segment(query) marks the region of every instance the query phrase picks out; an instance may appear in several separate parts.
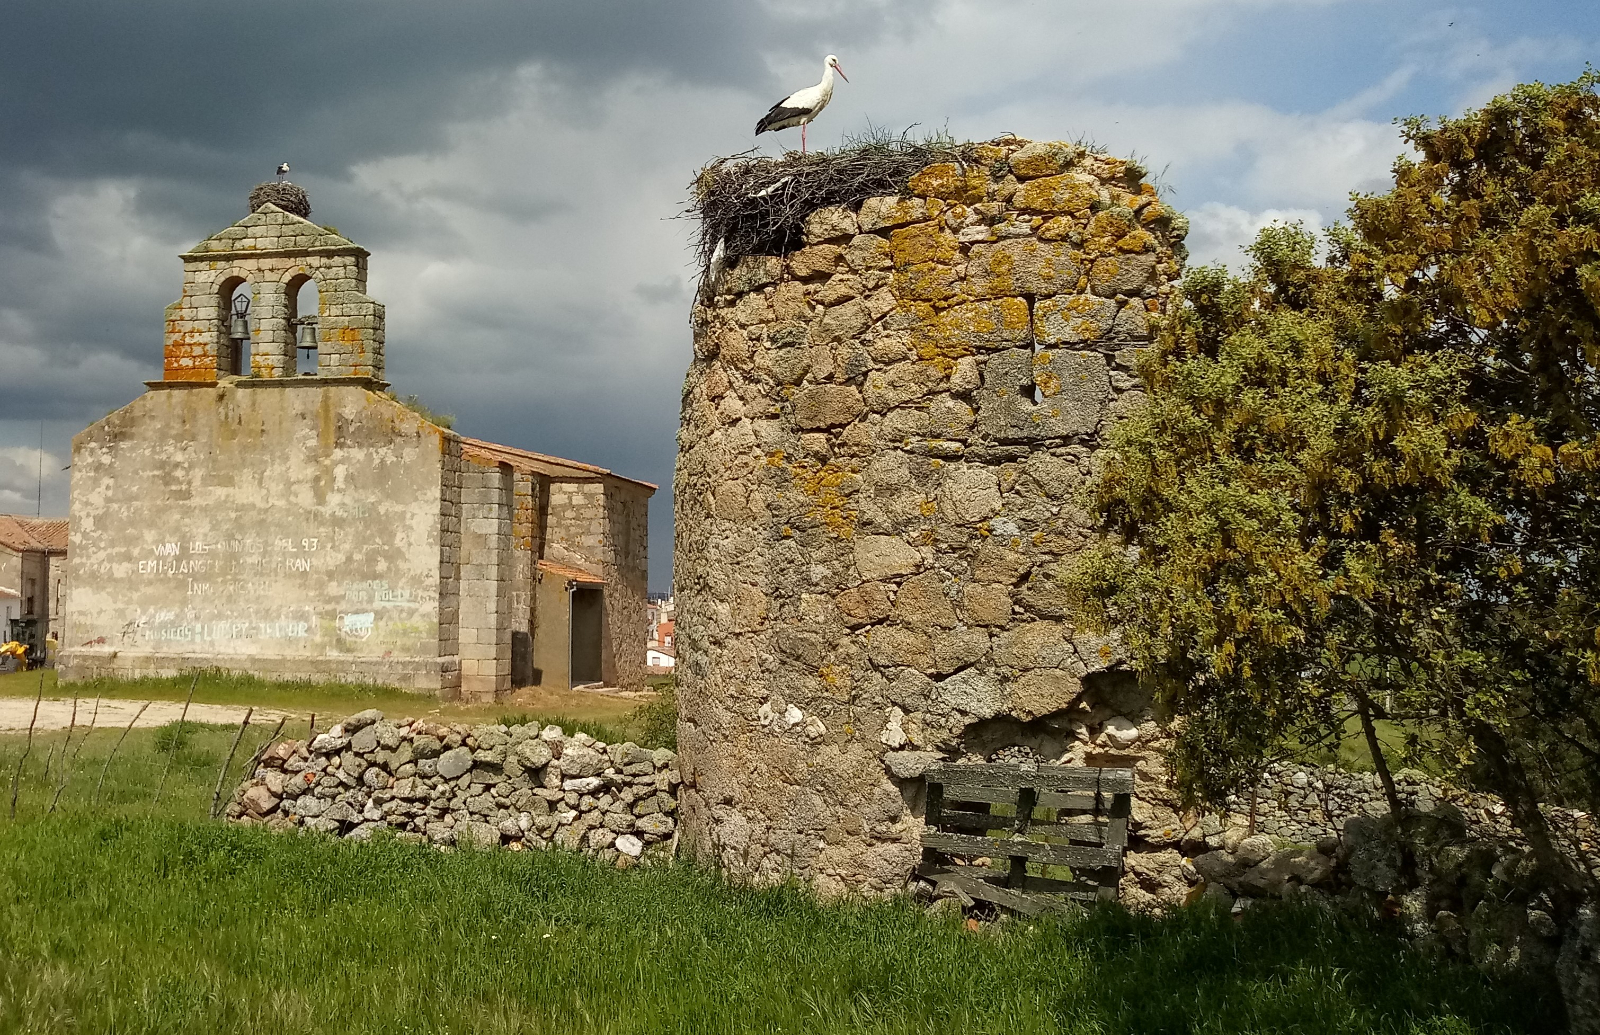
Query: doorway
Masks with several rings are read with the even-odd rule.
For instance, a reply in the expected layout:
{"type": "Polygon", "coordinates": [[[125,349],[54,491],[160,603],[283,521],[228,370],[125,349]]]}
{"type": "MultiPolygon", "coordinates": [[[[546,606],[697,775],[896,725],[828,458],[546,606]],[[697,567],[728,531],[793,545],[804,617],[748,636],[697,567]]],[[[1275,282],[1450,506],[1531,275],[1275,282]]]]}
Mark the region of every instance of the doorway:
{"type": "Polygon", "coordinates": [[[572,589],[570,630],[571,642],[570,685],[575,686],[603,681],[601,658],[603,619],[603,594],[600,588],[579,586],[572,589]]]}

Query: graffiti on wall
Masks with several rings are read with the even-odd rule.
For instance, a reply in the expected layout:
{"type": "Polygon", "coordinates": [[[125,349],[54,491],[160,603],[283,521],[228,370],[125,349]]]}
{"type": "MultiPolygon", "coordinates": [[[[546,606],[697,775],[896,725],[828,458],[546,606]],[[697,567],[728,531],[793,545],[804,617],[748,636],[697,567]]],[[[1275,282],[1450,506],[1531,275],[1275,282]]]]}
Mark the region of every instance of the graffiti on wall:
{"type": "MultiPolygon", "coordinates": [[[[184,606],[143,607],[121,627],[122,643],[159,648],[186,645],[189,649],[248,650],[269,644],[277,650],[340,648],[355,650],[372,641],[382,644],[427,638],[437,628],[419,612],[437,603],[437,589],[381,579],[339,580],[340,570],[361,564],[358,558],[387,544],[345,544],[320,529],[317,534],[189,539],[162,537],[141,547],[127,576],[143,583],[159,582],[181,592],[184,606]]],[[[177,594],[160,593],[161,597],[177,604],[177,594]]]]}

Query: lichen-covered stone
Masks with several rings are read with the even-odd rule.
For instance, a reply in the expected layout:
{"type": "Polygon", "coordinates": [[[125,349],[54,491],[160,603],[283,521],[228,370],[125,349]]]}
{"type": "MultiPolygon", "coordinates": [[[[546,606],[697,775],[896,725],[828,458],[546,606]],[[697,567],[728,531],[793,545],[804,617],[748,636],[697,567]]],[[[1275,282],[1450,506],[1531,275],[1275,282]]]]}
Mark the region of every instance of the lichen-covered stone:
{"type": "MultiPolygon", "coordinates": [[[[1116,665],[1114,646],[1074,636],[1067,624],[1060,574],[1090,539],[1078,496],[1104,429],[1138,388],[1131,366],[1113,357],[1146,340],[1180,267],[1167,236],[1173,217],[1141,218],[1161,201],[1130,177],[1126,163],[1070,145],[1003,140],[914,174],[903,196],[867,199],[849,213],[824,210],[806,222],[806,247],[763,266],[775,279],[729,277],[695,312],[695,358],[686,378],[676,485],[679,679],[683,727],[681,838],[700,859],[759,882],[801,877],[827,893],[900,891],[918,856],[919,800],[904,787],[935,761],[1022,757],[1051,761],[1123,750],[1099,735],[1112,714],[1143,722],[1137,706],[1104,711],[1095,677],[1116,665]],[[727,360],[729,348],[748,353],[740,365],[727,360]]],[[[1153,798],[1141,816],[1171,808],[1153,798]]]]}
{"type": "Polygon", "coordinates": [[[1065,242],[1038,241],[1030,236],[991,244],[974,245],[968,257],[967,291],[975,297],[997,297],[1027,295],[1044,296],[1075,291],[1082,272],[1071,245],[1065,242]]]}
{"type": "Polygon", "coordinates": [[[1011,198],[1011,203],[1021,210],[1053,213],[1074,213],[1086,211],[1098,200],[1100,188],[1094,177],[1075,173],[1030,180],[1023,184],[1011,198]]]}

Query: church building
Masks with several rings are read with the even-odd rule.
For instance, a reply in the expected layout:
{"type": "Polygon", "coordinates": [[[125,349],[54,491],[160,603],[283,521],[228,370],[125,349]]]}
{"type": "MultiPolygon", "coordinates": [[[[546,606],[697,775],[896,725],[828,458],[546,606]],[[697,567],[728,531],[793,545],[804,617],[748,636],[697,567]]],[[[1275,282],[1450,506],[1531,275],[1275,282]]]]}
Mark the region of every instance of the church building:
{"type": "Polygon", "coordinates": [[[137,399],[84,430],[73,441],[68,569],[59,665],[62,681],[219,668],[277,678],[375,682],[483,702],[520,686],[639,685],[644,678],[648,503],[656,487],[598,467],[461,436],[391,396],[384,378],[384,307],[366,294],[368,251],[313,221],[303,189],[271,182],[252,191],[249,215],[183,254],[183,296],[166,310],[164,375],[137,399]]]}

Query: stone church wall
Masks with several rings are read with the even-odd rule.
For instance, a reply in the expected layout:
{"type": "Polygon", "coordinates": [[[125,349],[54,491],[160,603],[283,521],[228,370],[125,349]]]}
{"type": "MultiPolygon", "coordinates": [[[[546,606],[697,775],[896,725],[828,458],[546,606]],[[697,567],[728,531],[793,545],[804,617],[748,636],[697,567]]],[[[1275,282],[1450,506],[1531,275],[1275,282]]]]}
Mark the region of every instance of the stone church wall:
{"type": "MultiPolygon", "coordinates": [[[[694,313],[695,356],[684,386],[676,494],[678,627],[684,838],[701,858],[758,881],[796,875],[827,891],[900,889],[920,854],[921,773],[936,759],[1061,759],[1074,749],[1097,765],[1127,760],[1147,711],[1105,642],[1076,631],[1066,619],[1058,579],[1087,536],[1076,500],[1105,427],[1139,399],[1134,363],[1178,278],[1184,222],[1129,163],[1067,144],[1006,140],[976,148],[974,161],[933,165],[913,176],[903,194],[812,213],[803,247],[783,256],[745,256],[708,287],[694,313]]],[[[1157,761],[1142,761],[1141,782],[1154,793],[1136,812],[1134,826],[1175,823],[1157,761]]]]}
{"type": "Polygon", "coordinates": [[[440,536],[460,536],[451,524],[454,437],[374,391],[307,378],[158,387],[78,435],[74,441],[68,595],[60,668],[64,679],[170,673],[211,665],[279,677],[374,681],[427,690],[453,689],[459,674],[455,658],[440,655],[456,631],[454,587],[442,569],[456,561],[440,536]]]}

